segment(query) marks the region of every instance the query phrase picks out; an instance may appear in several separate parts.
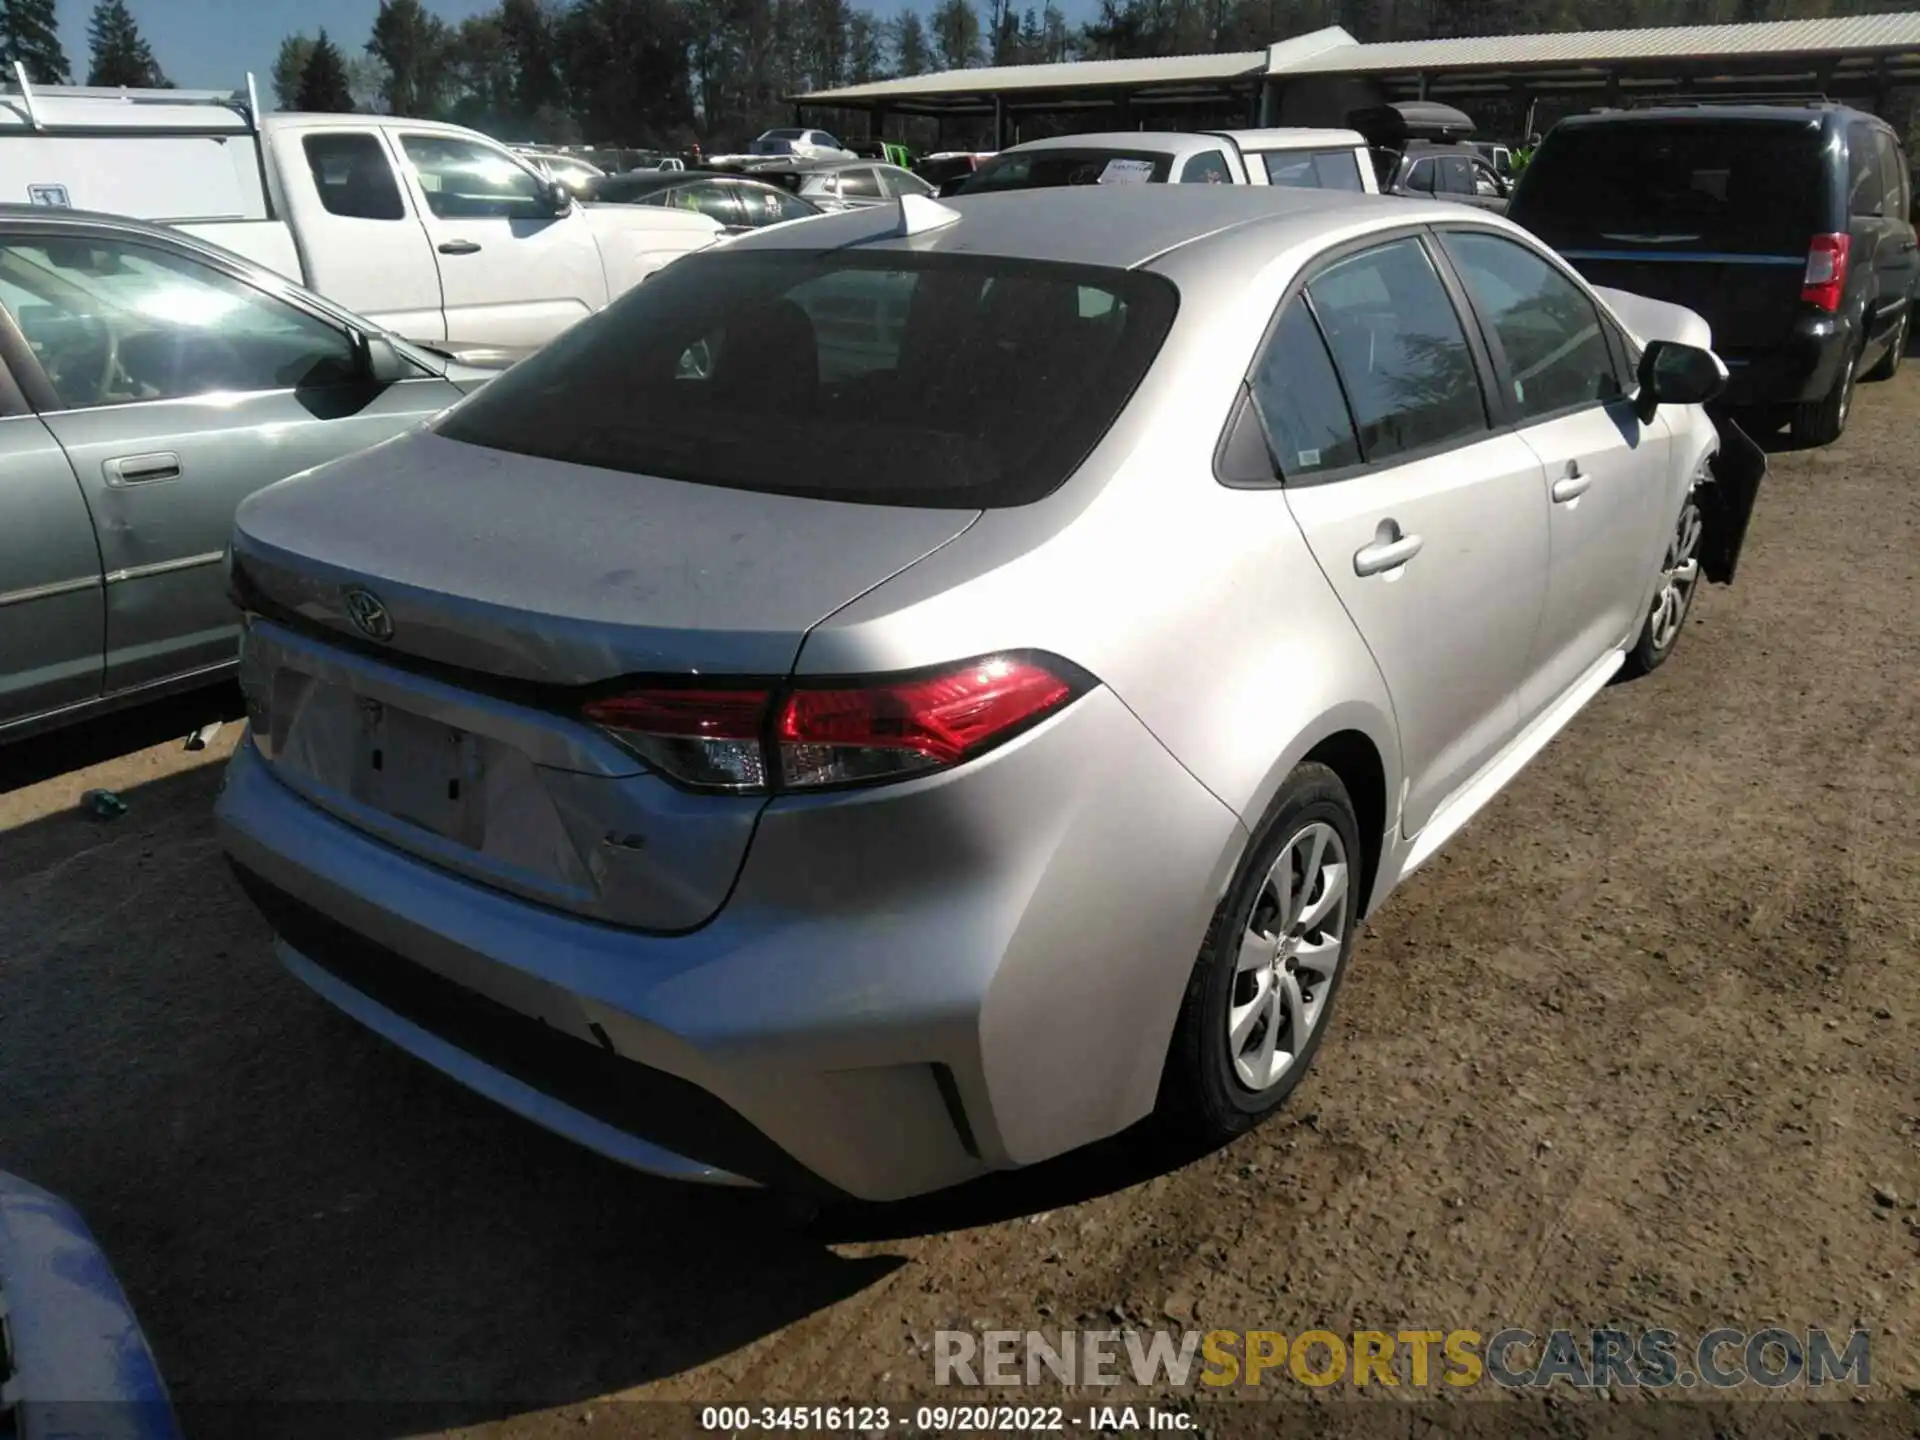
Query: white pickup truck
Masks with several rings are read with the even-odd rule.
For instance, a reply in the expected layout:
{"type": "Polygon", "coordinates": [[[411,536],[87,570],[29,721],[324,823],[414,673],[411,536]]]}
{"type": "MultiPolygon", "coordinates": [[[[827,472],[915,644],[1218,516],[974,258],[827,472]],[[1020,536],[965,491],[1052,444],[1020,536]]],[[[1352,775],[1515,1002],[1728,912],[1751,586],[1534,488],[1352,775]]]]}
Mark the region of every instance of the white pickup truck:
{"type": "Polygon", "coordinates": [[[945,193],[970,193],[1071,184],[1227,183],[1378,192],[1378,181],[1363,137],[1354,130],[1276,127],[1212,132],[1111,132],[1060,136],[1022,143],[999,152],[945,193]]]}
{"type": "Polygon", "coordinates": [[[251,78],[242,93],[29,86],[16,66],[14,88],[0,91],[0,203],[26,203],[111,212],[171,224],[267,266],[406,338],[435,343],[518,348],[539,345],[684,253],[706,247],[723,233],[717,222],[696,212],[647,206],[586,206],[504,146],[463,127],[368,114],[259,114],[251,78]]]}

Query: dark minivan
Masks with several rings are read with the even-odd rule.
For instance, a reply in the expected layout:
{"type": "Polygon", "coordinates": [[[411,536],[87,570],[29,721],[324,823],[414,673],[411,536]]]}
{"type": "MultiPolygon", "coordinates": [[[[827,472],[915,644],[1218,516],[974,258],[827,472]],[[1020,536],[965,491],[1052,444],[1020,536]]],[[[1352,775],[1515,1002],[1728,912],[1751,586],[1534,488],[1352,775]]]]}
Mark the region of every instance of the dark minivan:
{"type": "Polygon", "coordinates": [[[1507,214],[1557,249],[1592,282],[1687,306],[1712,324],[1715,348],[1732,372],[1726,403],[1782,414],[1802,443],[1830,443],[1844,430],[1857,378],[1886,379],[1898,369],[1908,341],[1919,267],[1908,165],[1894,130],[1875,116],[1836,105],[1690,106],[1603,112],[1563,120],[1551,130],[1521,177],[1507,214]]]}

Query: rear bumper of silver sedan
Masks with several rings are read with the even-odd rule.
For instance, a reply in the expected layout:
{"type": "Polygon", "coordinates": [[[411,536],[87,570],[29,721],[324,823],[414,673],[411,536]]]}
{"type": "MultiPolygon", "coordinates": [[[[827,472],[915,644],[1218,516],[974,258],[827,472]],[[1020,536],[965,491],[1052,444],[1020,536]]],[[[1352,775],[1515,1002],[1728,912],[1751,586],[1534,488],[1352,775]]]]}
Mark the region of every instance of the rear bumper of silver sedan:
{"type": "Polygon", "coordinates": [[[389,1040],[515,1112],[630,1166],[680,1179],[825,1190],[868,1200],[893,1200],[1050,1157],[1117,1132],[1151,1110],[1174,1021],[1198,947],[1246,838],[1235,816],[1178,764],[1111,692],[1101,689],[990,755],[941,776],[870,790],[774,800],[762,816],[732,897],[714,920],[688,935],[652,935],[564,914],[448,873],[342,823],[284,787],[248,741],[234,756],[217,808],[223,842],[243,884],[278,932],[283,962],[309,986],[389,1040]]]}

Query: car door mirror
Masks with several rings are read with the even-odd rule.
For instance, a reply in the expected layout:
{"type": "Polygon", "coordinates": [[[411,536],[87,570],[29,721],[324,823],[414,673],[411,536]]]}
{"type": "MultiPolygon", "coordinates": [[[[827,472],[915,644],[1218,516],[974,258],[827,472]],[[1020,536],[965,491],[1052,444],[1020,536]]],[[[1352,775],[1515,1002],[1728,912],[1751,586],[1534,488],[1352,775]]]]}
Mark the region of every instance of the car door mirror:
{"type": "Polygon", "coordinates": [[[407,378],[411,372],[407,362],[385,336],[354,330],[349,332],[354,358],[355,374],[361,382],[376,385],[389,385],[407,378]]]}
{"type": "Polygon", "coordinates": [[[1641,357],[1638,370],[1640,392],[1638,409],[1643,422],[1650,419],[1660,404],[1706,404],[1718,397],[1725,389],[1729,378],[1725,365],[1712,351],[1676,342],[1656,340],[1648,344],[1641,357]]]}
{"type": "Polygon", "coordinates": [[[564,183],[557,180],[546,180],[542,188],[542,201],[551,214],[557,216],[566,214],[573,204],[573,193],[564,183]]]}

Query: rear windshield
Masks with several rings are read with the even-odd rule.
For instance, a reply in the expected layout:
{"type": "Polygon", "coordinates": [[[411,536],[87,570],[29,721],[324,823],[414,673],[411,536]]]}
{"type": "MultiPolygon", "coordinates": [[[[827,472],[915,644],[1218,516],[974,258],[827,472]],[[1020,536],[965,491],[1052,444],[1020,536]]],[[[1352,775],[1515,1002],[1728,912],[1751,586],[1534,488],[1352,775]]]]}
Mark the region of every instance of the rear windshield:
{"type": "Polygon", "coordinates": [[[1560,128],[1551,133],[1523,174],[1508,215],[1558,248],[1804,255],[1810,235],[1821,230],[1825,198],[1819,124],[1799,121],[1683,120],[1560,128]]]}
{"type": "Polygon", "coordinates": [[[560,461],[725,487],[876,504],[968,508],[1020,505],[1040,498],[1064,481],[1111,426],[1161,347],[1177,308],[1177,291],[1165,278],[1139,272],[962,255],[781,251],[697,253],[673,264],[495,380],[437,424],[438,434],[467,443],[560,461]]]}
{"type": "Polygon", "coordinates": [[[984,163],[957,193],[964,194],[1078,185],[1142,183],[1167,183],[1170,171],[1171,158],[1162,154],[1089,148],[1068,150],[1056,149],[1001,155],[984,163]]]}

